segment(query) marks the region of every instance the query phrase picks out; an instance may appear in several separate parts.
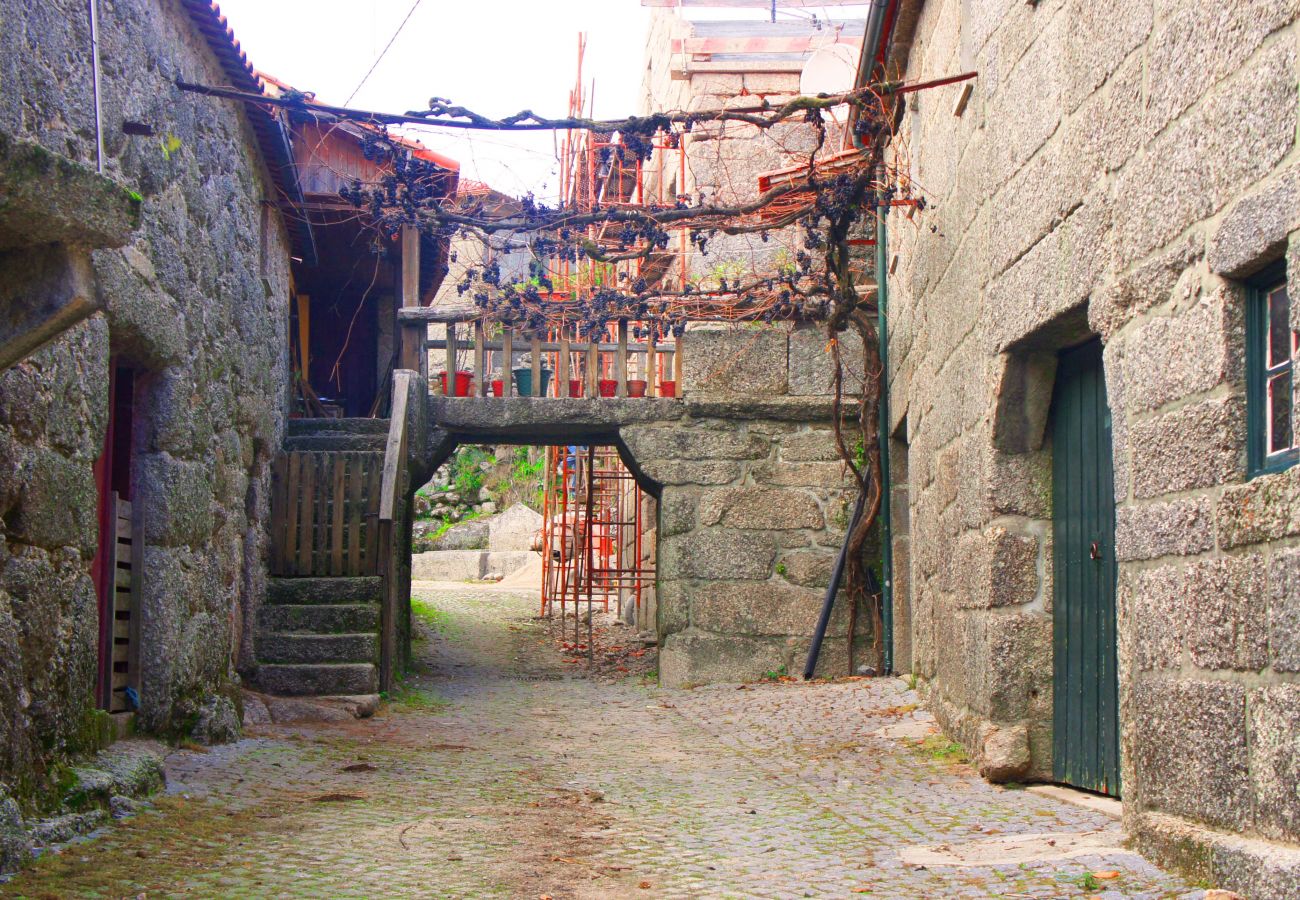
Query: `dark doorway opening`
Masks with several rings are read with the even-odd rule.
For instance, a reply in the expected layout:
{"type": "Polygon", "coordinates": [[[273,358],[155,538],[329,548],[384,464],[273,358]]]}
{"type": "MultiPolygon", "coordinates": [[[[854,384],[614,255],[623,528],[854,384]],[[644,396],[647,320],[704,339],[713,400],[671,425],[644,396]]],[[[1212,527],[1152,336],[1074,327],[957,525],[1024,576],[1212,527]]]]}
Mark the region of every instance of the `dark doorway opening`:
{"type": "Polygon", "coordinates": [[[92,572],[98,599],[99,620],[97,698],[100,707],[116,713],[139,708],[138,654],[140,553],[143,539],[133,504],[132,456],[136,414],[136,373],[129,367],[114,363],[109,374],[109,416],[103,451],[95,469],[98,498],[99,544],[92,572]]]}

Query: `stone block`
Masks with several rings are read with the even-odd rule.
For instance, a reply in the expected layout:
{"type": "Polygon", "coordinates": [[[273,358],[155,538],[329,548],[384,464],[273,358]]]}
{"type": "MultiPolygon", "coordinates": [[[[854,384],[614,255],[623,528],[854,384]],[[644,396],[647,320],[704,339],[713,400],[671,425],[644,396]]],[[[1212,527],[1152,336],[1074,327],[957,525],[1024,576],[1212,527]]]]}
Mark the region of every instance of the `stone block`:
{"type": "Polygon", "coordinates": [[[1201,561],[1189,566],[1187,572],[1187,641],[1193,663],[1201,668],[1258,671],[1267,664],[1267,611],[1261,598],[1266,596],[1264,560],[1253,555],[1201,561]]]}
{"type": "Polygon", "coordinates": [[[981,776],[994,783],[1013,781],[1023,776],[1029,770],[1031,759],[1028,729],[1025,724],[991,728],[985,736],[979,759],[979,771],[981,776]]]}
{"type": "Polygon", "coordinates": [[[1244,357],[1243,302],[1237,290],[1225,286],[1202,297],[1189,308],[1178,308],[1173,315],[1154,318],[1125,338],[1120,359],[1124,382],[1139,388],[1126,392],[1125,407],[1133,414],[1148,411],[1197,393],[1206,392],[1223,383],[1241,383],[1241,361],[1244,357]]]}
{"type": "Polygon", "coordinates": [[[1166,301],[1185,272],[1196,264],[1204,254],[1204,240],[1198,233],[1193,233],[1176,242],[1151,259],[1126,274],[1121,275],[1099,290],[1088,305],[1088,326],[1106,340],[1127,322],[1149,309],[1166,301]]]}
{"type": "Polygon", "coordinates": [[[1300,534],[1300,467],[1293,467],[1283,472],[1257,477],[1245,484],[1228,486],[1220,495],[1215,514],[1219,545],[1225,549],[1300,534]]]}
{"type": "Polygon", "coordinates": [[[1268,583],[1269,658],[1272,669],[1279,672],[1300,672],[1300,549],[1293,548],[1275,553],[1269,564],[1268,583]]]}
{"type": "Polygon", "coordinates": [[[657,628],[661,635],[682,631],[688,627],[690,622],[691,602],[695,595],[695,588],[691,582],[679,579],[667,579],[660,577],[656,588],[657,614],[657,628]]]}
{"type": "MultiPolygon", "coordinates": [[[[1291,149],[1296,129],[1295,74],[1296,45],[1283,41],[1260,53],[1252,64],[1240,70],[1210,93],[1204,102],[1175,122],[1122,169],[1115,187],[1116,246],[1120,268],[1125,268],[1181,234],[1192,224],[1212,214],[1233,196],[1266,174],[1291,149]],[[1198,186],[1193,192],[1185,189],[1189,183],[1198,186]]],[[[1181,96],[1201,96],[1199,91],[1181,96]]]]}
{"type": "Polygon", "coordinates": [[[995,721],[1020,721],[1030,715],[1038,697],[1050,692],[1052,680],[1052,618],[1040,611],[988,617],[984,628],[983,641],[977,641],[981,634],[976,629],[966,632],[971,643],[966,645],[967,661],[975,660],[977,668],[984,672],[983,684],[974,688],[987,705],[988,716],[995,721]]]}
{"type": "MultiPolygon", "coordinates": [[[[711,582],[699,586],[692,592],[691,623],[696,628],[721,634],[803,636],[813,633],[820,610],[822,598],[817,591],[778,582],[711,582]]],[[[841,610],[828,634],[843,634],[846,620],[845,610],[841,610]]]]}
{"type": "MultiPolygon", "coordinates": [[[[828,347],[828,337],[822,328],[814,326],[799,326],[789,335],[789,394],[799,396],[834,395],[834,358],[828,347]]],[[[859,396],[863,390],[864,358],[861,337],[854,328],[837,335],[840,348],[842,391],[843,396],[859,396]]]]}
{"type": "Polygon", "coordinates": [[[485,573],[485,552],[477,550],[444,550],[412,554],[411,577],[415,580],[450,581],[467,581],[480,579],[485,573]]]}
{"type": "MultiPolygon", "coordinates": [[[[987,473],[987,488],[993,514],[1021,515],[1041,519],[1049,517],[1051,512],[1052,482],[1051,458],[1049,453],[1005,453],[991,452],[987,473]]],[[[981,481],[980,472],[976,470],[967,474],[972,480],[981,481]]]]}
{"type": "Polygon", "coordinates": [[[760,484],[782,487],[802,487],[846,490],[856,486],[851,472],[843,462],[762,462],[751,466],[751,473],[755,481],[760,484]]]}
{"type": "Polygon", "coordinates": [[[472,520],[457,524],[449,529],[436,541],[435,546],[438,551],[467,550],[481,550],[487,548],[489,536],[489,523],[484,520],[472,520]]]}
{"type": "Polygon", "coordinates": [[[1252,804],[1247,745],[1246,688],[1232,683],[1146,678],[1133,685],[1131,708],[1125,728],[1132,728],[1133,768],[1144,807],[1198,820],[1233,831],[1251,820],[1252,804]]]}
{"type": "Polygon", "coordinates": [[[1214,545],[1214,511],[1210,498],[1195,497],[1164,503],[1137,504],[1123,503],[1116,508],[1116,555],[1120,562],[1151,559],[1169,555],[1182,556],[1194,555],[1212,549],[1214,545]]]}
{"type": "MultiPolygon", "coordinates": [[[[782,462],[822,461],[837,461],[841,459],[834,433],[831,429],[807,429],[784,435],[779,442],[779,457],[782,462]]],[[[849,437],[846,433],[846,445],[849,437]]]]}
{"type": "Polygon", "coordinates": [[[1230,207],[1210,238],[1207,248],[1207,260],[1213,272],[1229,278],[1239,278],[1247,275],[1278,256],[1287,245],[1289,234],[1300,226],[1300,168],[1293,167],[1268,180],[1259,192],[1243,198],[1230,207]]]}
{"type": "Polygon", "coordinates": [[[684,389],[687,395],[740,394],[763,396],[787,394],[787,339],[784,330],[746,328],[739,330],[703,330],[690,332],[687,337],[683,368],[684,389]]]}
{"type": "Polygon", "coordinates": [[[1125,642],[1132,665],[1138,670],[1175,669],[1181,665],[1181,656],[1189,615],[1187,600],[1186,569],[1176,564],[1145,570],[1121,572],[1117,592],[1117,601],[1121,638],[1125,642]]]}
{"type": "Polygon", "coordinates": [[[658,527],[662,536],[667,537],[687,533],[696,526],[696,510],[699,499],[698,493],[666,488],[662,493],[659,503],[658,527]]]}
{"type": "Polygon", "coordinates": [[[764,672],[776,670],[785,664],[785,647],[782,639],[731,635],[715,635],[692,629],[669,635],[663,641],[659,656],[660,685],[671,690],[701,684],[751,681],[760,678],[764,672]]]}
{"type": "Polygon", "coordinates": [[[488,520],[489,535],[488,546],[492,551],[527,551],[531,548],[534,535],[543,526],[543,517],[538,513],[523,503],[516,503],[508,509],[488,520]]]}
{"type": "Polygon", "coordinates": [[[212,509],[213,497],[210,468],[198,462],[180,459],[163,452],[140,455],[137,459],[136,501],[145,509],[145,536],[148,543],[166,546],[202,546],[209,540],[213,527],[212,509]]]}
{"type": "Polygon", "coordinates": [[[17,506],[6,515],[8,538],[50,549],[67,546],[76,548],[89,559],[98,543],[97,496],[92,465],[87,461],[71,460],[56,451],[44,447],[16,448],[19,462],[12,470],[14,485],[0,489],[0,497],[6,494],[17,495],[17,506]]]}
{"type": "Polygon", "coordinates": [[[1294,20],[1297,13],[1293,3],[1270,0],[1243,0],[1219,10],[1199,4],[1163,4],[1162,14],[1151,33],[1146,55],[1148,71],[1149,96],[1145,130],[1148,134],[1157,133],[1169,122],[1182,113],[1199,98],[1215,90],[1218,82],[1239,70],[1270,33],[1294,20]]]}
{"type": "Polygon", "coordinates": [[[1131,460],[1135,495],[1142,499],[1162,494],[1216,485],[1239,478],[1244,472],[1245,435],[1245,412],[1243,399],[1237,396],[1204,400],[1148,420],[1131,424],[1131,460]]]}
{"type": "Polygon", "coordinates": [[[1249,723],[1250,767],[1255,806],[1254,827],[1271,839],[1294,842],[1300,831],[1300,743],[1300,685],[1286,684],[1256,688],[1249,695],[1249,723]]]}
{"type": "Polygon", "coordinates": [[[988,537],[991,551],[990,568],[990,605],[995,607],[1021,604],[1033,601],[1039,592],[1038,564],[1040,551],[1039,541],[1035,536],[1015,533],[1001,527],[994,527],[989,530],[988,537]]]}
{"type": "Polygon", "coordinates": [[[725,460],[717,461],[708,461],[665,459],[651,459],[640,463],[642,473],[660,485],[723,485],[737,481],[741,476],[742,469],[739,463],[725,460]]]}
{"type": "Polygon", "coordinates": [[[815,529],[823,526],[822,512],[815,498],[805,492],[757,487],[741,487],[704,492],[697,512],[700,523],[707,526],[720,524],[729,528],[766,530],[815,529]]]}
{"type": "Polygon", "coordinates": [[[698,530],[689,534],[665,538],[661,543],[657,574],[661,578],[683,578],[765,580],[771,576],[777,550],[775,538],[771,534],[759,532],[736,532],[724,530],[698,530]]]}
{"type": "Polygon", "coordinates": [[[769,441],[761,436],[732,428],[671,426],[667,427],[637,427],[624,429],[621,434],[626,445],[639,464],[648,465],[657,460],[691,460],[708,461],[757,459],[767,455],[770,448],[769,441]]]}
{"type": "Polygon", "coordinates": [[[778,573],[788,581],[804,587],[824,589],[828,586],[836,558],[834,552],[809,550],[782,554],[777,565],[778,573]]]}

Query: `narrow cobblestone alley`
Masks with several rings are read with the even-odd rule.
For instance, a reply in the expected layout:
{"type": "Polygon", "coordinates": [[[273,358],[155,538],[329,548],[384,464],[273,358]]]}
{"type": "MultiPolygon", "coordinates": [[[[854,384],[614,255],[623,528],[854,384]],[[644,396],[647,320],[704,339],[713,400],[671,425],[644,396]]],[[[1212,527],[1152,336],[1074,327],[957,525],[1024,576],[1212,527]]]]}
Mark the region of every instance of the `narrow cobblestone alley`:
{"type": "Polygon", "coordinates": [[[548,637],[529,595],[467,588],[418,592],[425,638],[416,643],[422,672],[371,720],[257,729],[234,745],[172,752],[167,760],[168,792],[155,807],[44,860],[0,890],[15,897],[201,896],[206,897],[788,897],[861,895],[879,897],[1193,897],[1201,894],[1123,849],[1117,822],[1103,815],[1030,793],[990,786],[953,758],[947,744],[889,735],[925,731],[925,717],[900,679],[811,684],[773,683],[666,691],[635,675],[618,682],[584,678],[548,637]],[[987,843],[999,865],[943,865],[938,853],[966,854],[987,843]],[[1051,835],[1020,847],[1028,835],[1051,835]]]}

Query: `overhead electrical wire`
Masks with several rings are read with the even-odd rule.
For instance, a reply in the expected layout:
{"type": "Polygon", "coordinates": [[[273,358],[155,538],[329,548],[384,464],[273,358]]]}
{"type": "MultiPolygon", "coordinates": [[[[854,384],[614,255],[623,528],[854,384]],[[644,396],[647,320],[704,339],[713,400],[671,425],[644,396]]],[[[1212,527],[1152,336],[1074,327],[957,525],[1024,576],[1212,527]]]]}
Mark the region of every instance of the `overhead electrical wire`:
{"type": "Polygon", "coordinates": [[[345,101],[344,105],[350,103],[376,69],[413,15],[423,0],[415,0],[405,17],[367,72],[345,101]]]}

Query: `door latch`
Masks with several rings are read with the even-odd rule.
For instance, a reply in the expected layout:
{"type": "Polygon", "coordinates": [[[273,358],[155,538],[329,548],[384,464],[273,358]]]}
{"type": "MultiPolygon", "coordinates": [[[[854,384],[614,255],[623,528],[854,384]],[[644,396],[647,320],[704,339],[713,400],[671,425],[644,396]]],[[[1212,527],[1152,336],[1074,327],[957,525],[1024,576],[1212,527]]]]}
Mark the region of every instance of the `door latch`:
{"type": "Polygon", "coordinates": [[[1101,559],[1101,554],[1098,541],[1091,541],[1090,550],[1090,559],[1096,561],[1101,559]]]}

